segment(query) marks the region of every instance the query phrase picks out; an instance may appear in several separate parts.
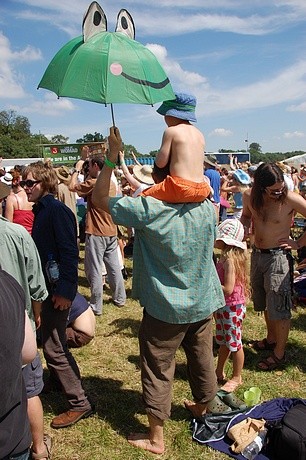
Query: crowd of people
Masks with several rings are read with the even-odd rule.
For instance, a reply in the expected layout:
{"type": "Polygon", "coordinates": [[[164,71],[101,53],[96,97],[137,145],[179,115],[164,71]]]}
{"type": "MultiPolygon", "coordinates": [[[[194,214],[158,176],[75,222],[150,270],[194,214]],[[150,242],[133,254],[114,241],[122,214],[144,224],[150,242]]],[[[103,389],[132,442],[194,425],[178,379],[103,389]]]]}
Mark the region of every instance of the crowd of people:
{"type": "Polygon", "coordinates": [[[124,258],[133,255],[133,295],[143,308],[139,339],[143,400],[148,418],[149,433],[132,433],[127,440],[134,446],[158,454],[165,452],[164,423],[171,414],[171,393],[175,367],[174,355],[181,345],[187,356],[187,372],[193,400],[185,400],[185,406],[195,418],[208,413],[224,413],[243,404],[232,395],[242,382],[244,360],[242,325],[248,300],[252,299],[255,311],[264,313],[267,336],[253,341],[251,345],[258,352],[269,351],[270,355],[257,363],[260,371],[273,371],[285,366],[292,306],[293,268],[292,250],[299,250],[306,245],[305,234],[294,240],[289,235],[296,212],[306,218],[306,202],[303,195],[306,189],[306,166],[298,172],[283,163],[239,164],[234,156],[229,155],[229,165],[219,165],[213,155],[205,154],[205,138],[195,126],[196,98],[178,92],[174,101],[165,101],[157,111],[164,117],[166,126],[154,167],[139,164],[136,157],[132,167],[126,166],[119,129],[111,127],[108,152],[97,154],[84,145],[81,156],[72,169],[39,161],[22,168],[17,166],[0,176],[0,198],[2,205],[0,241],[0,285],[11,292],[8,303],[0,301],[1,329],[16,339],[10,351],[17,364],[15,374],[1,360],[0,368],[8,374],[5,394],[11,393],[12,407],[3,406],[0,413],[0,439],[4,428],[11,427],[12,436],[0,443],[0,458],[28,459],[45,459],[51,459],[51,437],[44,434],[43,408],[39,395],[60,389],[67,398],[69,409],[53,418],[51,428],[65,428],[93,414],[96,408],[82,385],[80,371],[70,348],[86,346],[95,336],[96,317],[103,315],[103,293],[106,277],[112,294],[110,299],[117,308],[124,307],[126,299],[124,258]],[[90,290],[90,299],[85,299],[78,291],[78,270],[80,241],[84,243],[85,255],[84,267],[90,290]],[[43,382],[43,369],[40,355],[33,343],[34,334],[41,345],[48,372],[48,380],[43,382]],[[78,219],[77,205],[80,199],[86,204],[85,224],[78,219]],[[225,364],[232,355],[232,376],[225,375],[225,364]],[[213,338],[218,347],[218,365],[214,365],[213,338]],[[22,347],[25,336],[28,351],[26,359],[22,347]],[[11,317],[5,315],[5,309],[10,310],[11,317]],[[250,269],[248,261],[251,252],[250,269]]]}

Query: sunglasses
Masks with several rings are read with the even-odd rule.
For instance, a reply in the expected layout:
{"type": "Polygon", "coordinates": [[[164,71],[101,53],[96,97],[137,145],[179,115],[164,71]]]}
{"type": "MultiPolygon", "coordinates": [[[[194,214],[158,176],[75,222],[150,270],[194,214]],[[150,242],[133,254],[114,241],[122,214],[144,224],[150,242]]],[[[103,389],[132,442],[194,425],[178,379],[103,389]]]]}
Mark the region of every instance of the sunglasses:
{"type": "Polygon", "coordinates": [[[38,180],[34,181],[29,179],[27,180],[23,180],[19,182],[19,184],[23,189],[26,185],[27,188],[33,188],[34,185],[41,182],[41,181],[38,180]]]}
{"type": "Polygon", "coordinates": [[[284,185],[281,189],[277,190],[270,190],[267,188],[265,189],[270,195],[279,196],[283,194],[285,190],[285,186],[284,185]]]}

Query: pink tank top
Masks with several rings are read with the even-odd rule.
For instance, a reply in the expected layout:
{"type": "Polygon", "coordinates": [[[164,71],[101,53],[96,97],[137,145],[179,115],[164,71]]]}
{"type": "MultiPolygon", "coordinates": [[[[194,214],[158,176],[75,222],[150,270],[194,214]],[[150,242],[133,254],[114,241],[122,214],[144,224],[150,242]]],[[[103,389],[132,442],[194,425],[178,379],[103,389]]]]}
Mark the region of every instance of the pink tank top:
{"type": "MultiPolygon", "coordinates": [[[[225,295],[225,299],[226,305],[231,306],[241,304],[245,304],[245,300],[244,289],[243,285],[239,284],[235,284],[233,291],[230,295],[225,295]]],[[[223,286],[224,283],[224,271],[223,264],[219,261],[216,265],[217,272],[219,276],[220,281],[223,286]]]]}

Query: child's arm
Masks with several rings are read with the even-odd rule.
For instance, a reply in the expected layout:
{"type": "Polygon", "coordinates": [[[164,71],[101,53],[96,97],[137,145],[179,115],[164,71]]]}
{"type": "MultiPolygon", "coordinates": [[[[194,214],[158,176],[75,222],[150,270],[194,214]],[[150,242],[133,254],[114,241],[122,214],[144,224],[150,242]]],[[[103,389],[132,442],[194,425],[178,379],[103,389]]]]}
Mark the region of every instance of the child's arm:
{"type": "Polygon", "coordinates": [[[235,283],[235,271],[233,262],[231,260],[227,259],[224,263],[223,267],[224,269],[224,285],[222,285],[223,292],[225,296],[227,296],[231,295],[234,289],[235,283]]]}
{"type": "Polygon", "coordinates": [[[163,135],[162,144],[158,153],[156,156],[155,162],[159,169],[160,168],[164,168],[168,164],[170,157],[171,151],[172,137],[169,132],[169,129],[166,129],[163,135]]]}
{"type": "Polygon", "coordinates": [[[129,183],[135,190],[139,188],[141,184],[129,171],[129,170],[125,163],[124,158],[124,153],[123,151],[119,151],[119,156],[120,166],[125,177],[129,183]]]}
{"type": "MultiPolygon", "coordinates": [[[[138,161],[136,156],[133,151],[132,153],[131,151],[131,154],[133,158],[135,164],[141,166],[141,162],[140,164],[139,161],[138,161]]],[[[120,151],[119,154],[120,156],[120,151]]]]}

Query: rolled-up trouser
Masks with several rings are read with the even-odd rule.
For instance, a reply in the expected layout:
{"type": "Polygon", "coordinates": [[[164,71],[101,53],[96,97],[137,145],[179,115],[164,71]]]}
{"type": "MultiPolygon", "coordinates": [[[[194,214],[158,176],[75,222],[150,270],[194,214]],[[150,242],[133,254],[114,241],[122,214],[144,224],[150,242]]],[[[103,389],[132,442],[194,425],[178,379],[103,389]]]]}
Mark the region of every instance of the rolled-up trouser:
{"type": "Polygon", "coordinates": [[[201,321],[189,324],[170,324],[153,318],[145,310],[139,332],[139,337],[143,399],[147,413],[161,420],[165,420],[170,417],[171,407],[172,384],[175,370],[175,354],[180,345],[184,348],[187,359],[187,374],[194,401],[205,404],[212,400],[215,396],[217,391],[217,385],[212,346],[213,340],[212,315],[201,321]]]}
{"type": "Polygon", "coordinates": [[[66,325],[69,312],[69,308],[64,310],[55,309],[50,296],[43,303],[41,315],[41,326],[43,351],[46,362],[50,372],[50,378],[59,382],[70,404],[72,410],[78,411],[81,410],[89,410],[91,405],[86,396],[81,383],[80,372],[77,364],[72,354],[68,349],[66,339],[66,325]]]}

